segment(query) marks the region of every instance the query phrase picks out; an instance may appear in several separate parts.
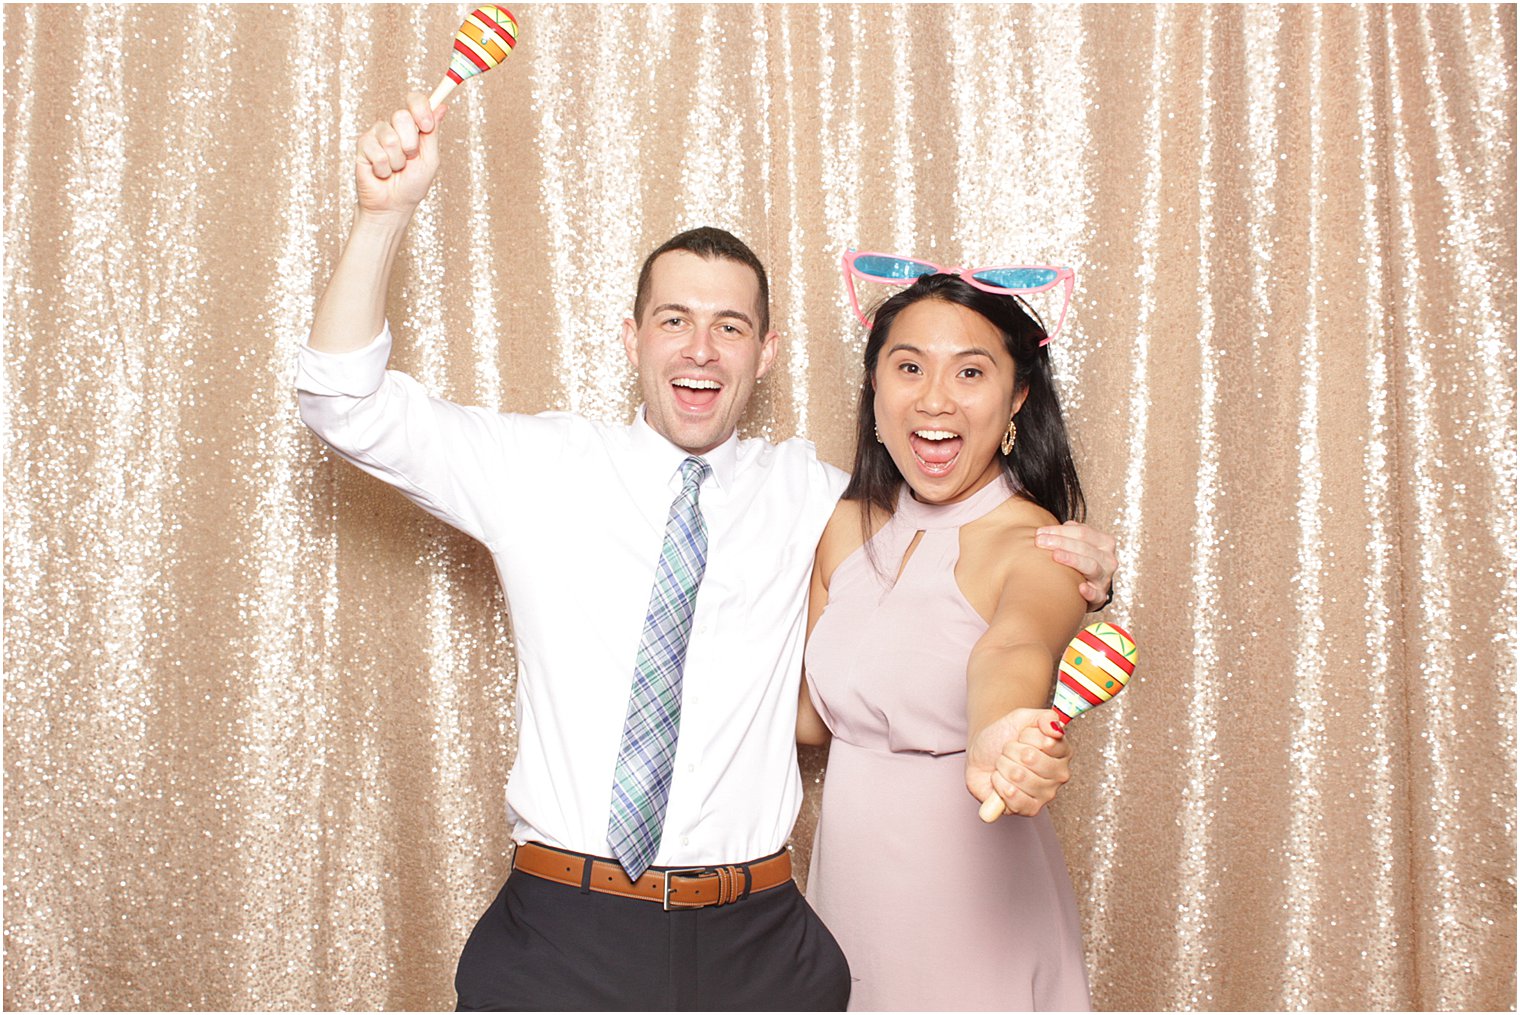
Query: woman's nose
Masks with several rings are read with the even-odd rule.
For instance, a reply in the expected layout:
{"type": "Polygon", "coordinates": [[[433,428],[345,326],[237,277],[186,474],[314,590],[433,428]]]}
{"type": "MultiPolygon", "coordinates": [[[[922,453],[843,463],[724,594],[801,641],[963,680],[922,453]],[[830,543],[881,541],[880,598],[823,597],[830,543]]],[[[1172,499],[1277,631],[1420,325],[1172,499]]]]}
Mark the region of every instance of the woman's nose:
{"type": "Polygon", "coordinates": [[[938,414],[949,410],[952,406],[952,400],[944,379],[930,376],[920,388],[917,406],[920,410],[928,414],[938,414]]]}

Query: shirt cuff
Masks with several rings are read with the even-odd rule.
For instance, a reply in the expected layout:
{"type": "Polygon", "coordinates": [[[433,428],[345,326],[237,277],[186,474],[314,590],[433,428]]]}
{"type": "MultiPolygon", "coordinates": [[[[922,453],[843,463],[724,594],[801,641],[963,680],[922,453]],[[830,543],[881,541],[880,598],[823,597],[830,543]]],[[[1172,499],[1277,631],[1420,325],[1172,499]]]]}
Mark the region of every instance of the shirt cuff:
{"type": "Polygon", "coordinates": [[[382,384],[391,348],[391,337],[387,321],[382,326],[380,333],[367,345],[359,349],[337,354],[317,351],[304,342],[299,349],[295,386],[298,390],[318,395],[332,395],[362,398],[375,393],[382,384]]]}

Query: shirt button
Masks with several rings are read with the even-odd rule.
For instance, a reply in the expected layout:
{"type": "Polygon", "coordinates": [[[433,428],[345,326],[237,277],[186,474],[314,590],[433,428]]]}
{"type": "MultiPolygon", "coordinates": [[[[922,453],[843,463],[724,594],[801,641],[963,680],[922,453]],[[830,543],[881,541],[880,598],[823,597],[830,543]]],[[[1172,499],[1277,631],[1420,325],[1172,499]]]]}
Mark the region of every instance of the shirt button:
{"type": "Polygon", "coordinates": [[[683,846],[689,845],[690,841],[689,837],[683,836],[681,841],[682,841],[683,846]]]}
{"type": "Polygon", "coordinates": [[[687,764],[687,770],[690,774],[695,772],[695,764],[687,764]]]}

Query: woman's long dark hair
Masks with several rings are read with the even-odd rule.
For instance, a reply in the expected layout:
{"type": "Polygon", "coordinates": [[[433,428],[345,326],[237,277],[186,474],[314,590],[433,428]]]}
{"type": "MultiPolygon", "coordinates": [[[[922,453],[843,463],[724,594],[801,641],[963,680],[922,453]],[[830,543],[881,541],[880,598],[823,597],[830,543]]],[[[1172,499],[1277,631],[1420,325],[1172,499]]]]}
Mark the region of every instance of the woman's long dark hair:
{"type": "Polygon", "coordinates": [[[887,299],[876,312],[866,344],[857,415],[857,435],[854,470],[843,497],[862,502],[863,527],[869,536],[873,512],[893,513],[904,480],[886,447],[877,440],[873,380],[878,359],[895,319],[909,306],[928,298],[962,306],[982,316],[999,331],[1016,366],[1015,391],[1027,390],[1027,396],[1015,418],[1018,435],[1013,453],[1001,457],[1003,469],[1015,488],[1060,520],[1085,520],[1085,502],[1073,462],[1060,404],[1052,376],[1045,331],[1014,296],[988,293],[969,284],[955,274],[924,275],[911,286],[887,299]]]}

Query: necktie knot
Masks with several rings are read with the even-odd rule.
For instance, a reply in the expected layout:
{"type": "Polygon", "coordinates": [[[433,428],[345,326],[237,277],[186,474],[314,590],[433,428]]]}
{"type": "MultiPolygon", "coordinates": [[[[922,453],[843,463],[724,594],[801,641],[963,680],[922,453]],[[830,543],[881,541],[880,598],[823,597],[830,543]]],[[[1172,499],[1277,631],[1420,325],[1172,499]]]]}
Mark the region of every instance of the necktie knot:
{"type": "Polygon", "coordinates": [[[694,493],[711,474],[711,467],[705,460],[694,456],[689,456],[682,462],[681,469],[683,484],[683,492],[694,493]]]}

